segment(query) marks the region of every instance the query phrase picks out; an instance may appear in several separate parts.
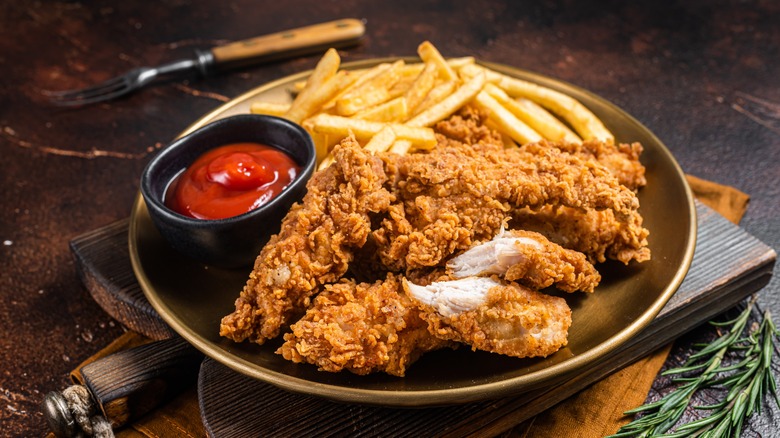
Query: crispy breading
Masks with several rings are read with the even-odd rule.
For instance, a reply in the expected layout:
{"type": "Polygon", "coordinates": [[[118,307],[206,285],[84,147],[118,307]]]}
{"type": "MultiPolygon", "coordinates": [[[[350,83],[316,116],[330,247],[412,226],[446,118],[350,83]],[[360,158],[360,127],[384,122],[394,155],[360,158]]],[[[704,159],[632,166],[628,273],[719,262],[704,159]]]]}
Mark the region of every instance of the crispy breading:
{"type": "Polygon", "coordinates": [[[261,344],[266,340],[277,336],[281,327],[289,323],[290,319],[304,312],[310,303],[310,298],[322,285],[338,281],[344,274],[353,258],[353,250],[364,245],[371,229],[370,213],[386,210],[394,197],[383,188],[386,178],[381,161],[362,149],[353,138],[347,138],[334,148],[335,164],[314,175],[307,185],[307,193],[301,203],[295,205],[283,220],[279,234],[273,236],[257,258],[249,279],[235,304],[236,310],[222,319],[220,334],[236,341],[249,340],[261,344]]]}
{"type": "Polygon", "coordinates": [[[320,370],[335,372],[345,370],[362,375],[374,372],[384,372],[392,375],[403,376],[407,368],[425,352],[445,347],[456,347],[455,343],[434,337],[428,332],[427,323],[420,318],[418,309],[408,297],[402,293],[399,278],[391,274],[386,279],[377,281],[372,284],[347,281],[328,286],[314,300],[312,305],[303,317],[291,326],[291,332],[284,335],[285,343],[276,351],[286,359],[299,363],[306,362],[316,365],[320,370]]]}
{"type": "Polygon", "coordinates": [[[632,261],[643,262],[651,259],[651,252],[648,246],[649,231],[642,226],[643,218],[637,211],[626,219],[618,220],[612,211],[581,210],[572,208],[549,206],[536,211],[526,208],[513,211],[513,219],[510,223],[512,227],[536,231],[561,246],[584,253],[592,263],[604,262],[607,258],[617,260],[627,264],[632,261]]]}
{"type": "MultiPolygon", "coordinates": [[[[566,247],[586,254],[591,262],[604,262],[607,258],[621,261],[626,264],[632,261],[641,262],[649,260],[651,255],[647,239],[649,231],[642,226],[644,220],[637,210],[624,217],[619,218],[610,210],[577,209],[563,206],[551,205],[538,209],[524,208],[513,211],[513,227],[523,228],[539,232],[554,242],[566,247]]],[[[541,143],[547,147],[552,147],[588,159],[592,159],[603,165],[611,173],[617,177],[621,184],[635,191],[646,185],[645,168],[638,160],[643,148],[640,143],[624,144],[615,144],[611,142],[589,141],[581,144],[569,143],[541,143]]]]}
{"type": "Polygon", "coordinates": [[[600,141],[593,140],[580,143],[554,142],[544,142],[544,144],[581,157],[585,159],[592,159],[603,165],[616,177],[621,184],[635,191],[646,185],[645,168],[638,159],[643,150],[642,144],[634,142],[630,144],[622,143],[616,144],[612,141],[600,141]]]}

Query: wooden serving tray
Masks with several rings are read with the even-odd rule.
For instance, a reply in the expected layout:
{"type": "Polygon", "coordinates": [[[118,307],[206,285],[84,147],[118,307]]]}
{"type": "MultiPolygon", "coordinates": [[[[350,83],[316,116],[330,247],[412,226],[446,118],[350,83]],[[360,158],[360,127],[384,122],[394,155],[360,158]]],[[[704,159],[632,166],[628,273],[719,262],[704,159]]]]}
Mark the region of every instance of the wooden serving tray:
{"type": "MultiPolygon", "coordinates": [[[[775,251],[707,207],[697,201],[698,227],[697,247],[690,270],[677,292],[648,327],[606,359],[563,382],[511,398],[437,408],[403,409],[341,404],[314,397],[286,392],[271,385],[242,375],[208,358],[203,361],[198,378],[198,394],[204,426],[211,436],[223,437],[252,435],[271,436],[381,436],[392,432],[392,436],[494,436],[549,408],[609,374],[656,350],[696,326],[727,310],[768,283],[776,258],[775,251]]],[[[165,339],[175,335],[146,300],[132,273],[127,247],[127,219],[77,237],[70,243],[79,272],[90,293],[106,312],[129,328],[154,339],[165,339]]]]}

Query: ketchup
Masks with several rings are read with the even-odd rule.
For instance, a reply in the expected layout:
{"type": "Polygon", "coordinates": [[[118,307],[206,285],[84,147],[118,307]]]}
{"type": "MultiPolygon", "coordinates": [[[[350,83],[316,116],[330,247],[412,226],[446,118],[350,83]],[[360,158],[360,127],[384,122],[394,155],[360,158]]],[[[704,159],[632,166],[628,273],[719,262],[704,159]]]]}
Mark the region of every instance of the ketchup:
{"type": "Polygon", "coordinates": [[[166,193],[165,202],[168,207],[183,215],[199,219],[221,219],[236,216],[257,208],[271,200],[286,188],[296,177],[300,171],[300,166],[287,154],[269,146],[257,143],[236,143],[218,147],[203,154],[189,167],[171,183],[166,193]]]}

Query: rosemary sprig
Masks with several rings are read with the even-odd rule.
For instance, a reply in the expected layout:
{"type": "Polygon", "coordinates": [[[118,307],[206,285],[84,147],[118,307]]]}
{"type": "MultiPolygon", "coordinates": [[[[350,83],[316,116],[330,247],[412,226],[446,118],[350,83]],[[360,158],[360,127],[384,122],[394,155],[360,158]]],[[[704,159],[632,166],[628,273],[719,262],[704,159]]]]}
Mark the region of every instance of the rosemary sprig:
{"type": "Polygon", "coordinates": [[[762,399],[768,391],[780,407],[775,380],[771,370],[775,338],[780,335],[768,312],[764,313],[762,322],[746,337],[742,337],[756,300],[755,296],[738,317],[730,321],[710,324],[718,326],[732,325],[730,330],[689,357],[684,366],[665,371],[663,375],[695,374],[690,377],[678,377],[672,380],[681,386],[657,401],[626,412],[626,415],[644,414],[619,430],[613,437],[682,437],[686,436],[707,437],[739,437],[744,420],[756,412],[760,412],[762,399]],[[695,407],[712,412],[709,416],[680,426],[673,432],[667,433],[681,418],[697,390],[714,386],[723,387],[728,393],[722,402],[712,405],[695,407]],[[742,359],[727,367],[721,364],[728,353],[734,353],[742,359]]]}

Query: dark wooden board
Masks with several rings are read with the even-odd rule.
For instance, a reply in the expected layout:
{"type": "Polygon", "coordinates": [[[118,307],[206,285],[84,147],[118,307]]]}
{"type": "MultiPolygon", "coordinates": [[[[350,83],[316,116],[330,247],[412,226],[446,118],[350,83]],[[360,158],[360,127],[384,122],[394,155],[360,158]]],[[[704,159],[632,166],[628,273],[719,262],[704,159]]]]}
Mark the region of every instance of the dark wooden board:
{"type": "Polygon", "coordinates": [[[166,339],[176,334],[160,317],[145,297],[133,273],[128,250],[128,229],[129,219],[124,219],[79,236],[70,242],[71,251],[75,259],[78,273],[94,300],[110,315],[128,328],[155,340],[166,339]]]}
{"type": "MultiPolygon", "coordinates": [[[[199,401],[205,426],[211,436],[298,436],[312,434],[320,436],[382,436],[391,432],[395,436],[464,436],[468,435],[493,436],[554,405],[614,371],[627,365],[671,341],[692,328],[732,307],[747,296],[763,287],[770,279],[776,256],[773,250],[705,206],[697,203],[699,227],[697,246],[690,271],[679,289],[650,326],[604,361],[559,384],[512,398],[446,407],[419,409],[394,409],[342,404],[304,395],[289,393],[268,384],[243,376],[212,360],[206,359],[201,366],[199,377],[199,401]]],[[[156,339],[168,338],[172,333],[151,308],[133,277],[127,250],[127,221],[121,221],[74,239],[71,244],[80,274],[95,300],[112,316],[130,328],[156,339]]]]}

